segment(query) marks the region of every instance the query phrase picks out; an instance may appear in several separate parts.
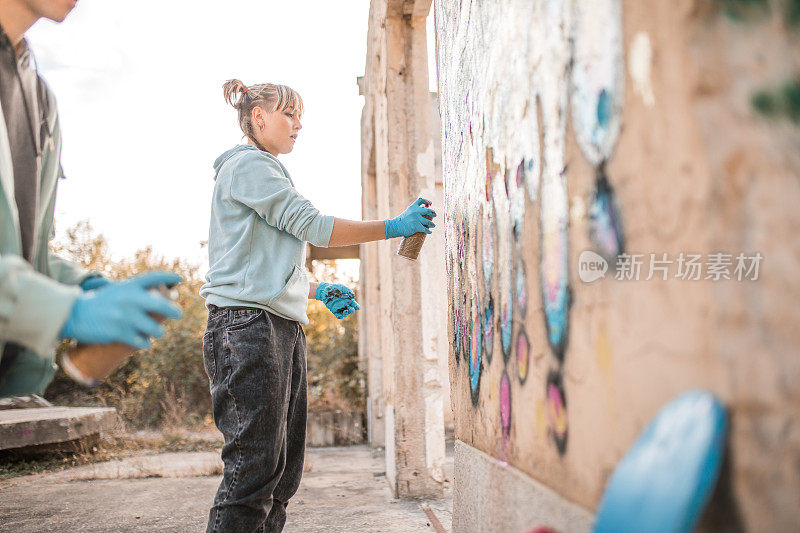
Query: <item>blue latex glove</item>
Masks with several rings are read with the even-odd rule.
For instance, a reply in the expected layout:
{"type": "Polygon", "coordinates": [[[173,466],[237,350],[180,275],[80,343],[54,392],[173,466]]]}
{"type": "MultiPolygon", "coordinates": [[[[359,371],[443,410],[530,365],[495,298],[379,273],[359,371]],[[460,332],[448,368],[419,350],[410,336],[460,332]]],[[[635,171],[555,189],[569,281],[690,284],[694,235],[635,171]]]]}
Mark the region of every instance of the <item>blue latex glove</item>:
{"type": "Polygon", "coordinates": [[[435,211],[427,207],[432,203],[424,198],[418,198],[400,215],[392,219],[385,220],[386,234],[386,239],[398,237],[407,237],[419,232],[423,232],[427,234],[431,233],[430,228],[436,227],[434,223],[424,216],[434,218],[436,215],[435,211]]]}
{"type": "Polygon", "coordinates": [[[78,297],[60,334],[60,338],[73,338],[80,342],[90,344],[102,344],[121,342],[140,350],[149,347],[152,342],[149,337],[161,337],[164,333],[164,328],[147,313],[151,313],[174,319],[181,318],[182,312],[178,307],[160,295],[149,293],[147,289],[161,285],[173,286],[183,280],[179,275],[165,272],[150,272],[119,283],[111,283],[98,289],[85,292],[78,297]]]}
{"type": "Polygon", "coordinates": [[[94,290],[112,283],[111,281],[102,276],[97,275],[86,278],[81,284],[81,288],[85,291],[94,290]]]}
{"type": "Polygon", "coordinates": [[[352,290],[345,286],[340,284],[331,284],[322,282],[318,285],[315,291],[315,299],[323,302],[326,306],[337,318],[343,319],[361,308],[356,301],[355,296],[352,290]]]}

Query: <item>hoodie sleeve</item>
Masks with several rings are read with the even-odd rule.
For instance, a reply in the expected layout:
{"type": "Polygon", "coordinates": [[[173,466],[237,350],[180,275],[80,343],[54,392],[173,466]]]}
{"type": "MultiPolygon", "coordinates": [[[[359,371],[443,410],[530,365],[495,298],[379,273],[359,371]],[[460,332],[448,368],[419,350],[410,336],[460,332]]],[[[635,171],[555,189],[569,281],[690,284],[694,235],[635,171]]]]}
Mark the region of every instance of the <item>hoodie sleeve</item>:
{"type": "Polygon", "coordinates": [[[50,356],[58,340],[58,335],[69,315],[73,304],[82,292],[78,287],[65,285],[34,271],[31,265],[17,256],[3,255],[0,259],[0,338],[6,341],[12,341],[31,349],[43,358],[50,356]]]}
{"type": "Polygon", "coordinates": [[[311,202],[298,193],[287,178],[283,174],[278,164],[262,154],[253,152],[246,154],[237,162],[232,174],[230,195],[233,199],[251,208],[269,224],[315,246],[328,247],[335,217],[321,215],[311,202]]]}

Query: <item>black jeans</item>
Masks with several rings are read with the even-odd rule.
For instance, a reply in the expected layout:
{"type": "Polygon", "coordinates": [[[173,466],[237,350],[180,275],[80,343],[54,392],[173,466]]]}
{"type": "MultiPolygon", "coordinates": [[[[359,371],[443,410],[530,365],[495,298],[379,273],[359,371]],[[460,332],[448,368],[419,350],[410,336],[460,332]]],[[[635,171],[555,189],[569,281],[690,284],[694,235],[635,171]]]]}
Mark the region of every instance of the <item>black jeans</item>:
{"type": "Polygon", "coordinates": [[[225,440],[222,452],[224,466],[223,477],[210,512],[207,532],[281,532],[284,526],[288,501],[298,489],[303,471],[307,413],[306,382],[306,348],[304,332],[298,322],[285,319],[257,308],[222,308],[210,305],[207,328],[203,338],[204,363],[210,382],[214,419],[225,440]]]}

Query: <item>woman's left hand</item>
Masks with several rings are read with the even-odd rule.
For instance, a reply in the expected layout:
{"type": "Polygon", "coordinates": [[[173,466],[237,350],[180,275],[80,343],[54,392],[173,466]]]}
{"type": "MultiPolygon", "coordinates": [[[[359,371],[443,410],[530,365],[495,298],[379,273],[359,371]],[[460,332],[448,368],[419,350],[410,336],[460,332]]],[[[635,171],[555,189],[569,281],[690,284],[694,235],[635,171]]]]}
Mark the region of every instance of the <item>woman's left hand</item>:
{"type": "Polygon", "coordinates": [[[341,319],[345,318],[361,308],[355,300],[355,295],[351,289],[341,284],[331,284],[323,282],[318,285],[314,295],[316,299],[323,302],[326,306],[337,318],[341,319]]]}

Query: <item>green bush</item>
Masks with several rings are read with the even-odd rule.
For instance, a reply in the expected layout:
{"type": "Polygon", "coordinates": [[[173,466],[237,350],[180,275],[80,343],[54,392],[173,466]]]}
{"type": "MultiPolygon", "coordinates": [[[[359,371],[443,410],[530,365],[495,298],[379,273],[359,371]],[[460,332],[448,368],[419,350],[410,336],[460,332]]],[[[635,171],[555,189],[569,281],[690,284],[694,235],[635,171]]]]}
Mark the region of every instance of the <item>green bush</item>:
{"type": "MultiPolygon", "coordinates": [[[[202,340],[207,314],[203,299],[197,294],[203,283],[197,267],[180,260],[169,260],[156,256],[150,248],[137,252],[133,258],[112,262],[104,236],[95,233],[86,221],[66,231],[66,239],[53,245],[54,250],[62,256],[77,262],[89,269],[101,272],[110,279],[122,279],[151,270],[177,271],[185,280],[177,287],[177,301],[185,315],[180,321],[167,321],[165,335],[156,341],[151,348],[136,353],[100,386],[92,390],[75,383],[60,370],[44,396],[54,403],[64,405],[102,405],[116,407],[125,421],[132,427],[169,427],[206,425],[211,423],[211,408],[208,382],[203,365],[202,340]]],[[[343,409],[350,410],[363,408],[362,388],[357,355],[357,319],[352,316],[340,322],[319,302],[313,301],[309,307],[310,325],[306,327],[308,354],[309,408],[313,410],[343,409]]],[[[311,276],[327,280],[339,280],[335,264],[317,262],[311,276]]]]}

